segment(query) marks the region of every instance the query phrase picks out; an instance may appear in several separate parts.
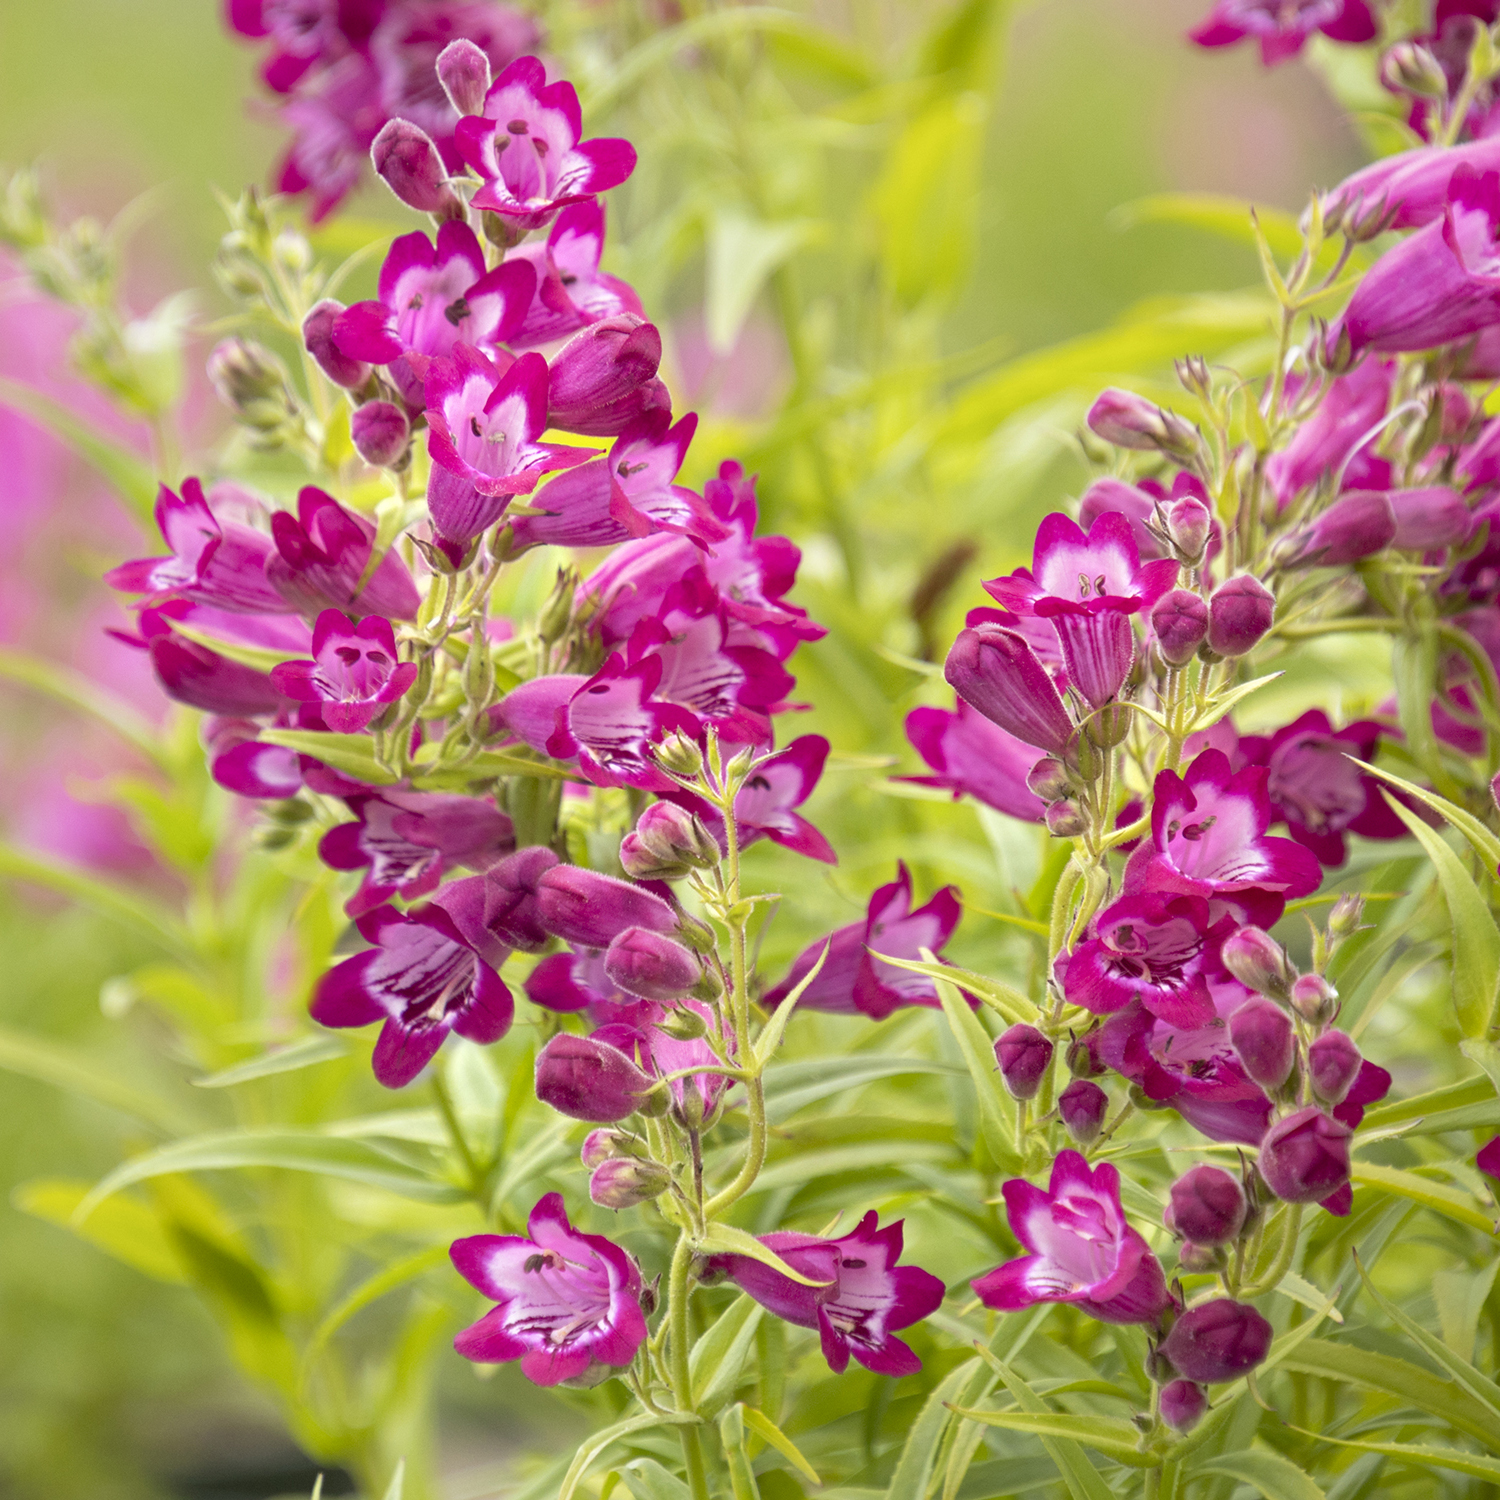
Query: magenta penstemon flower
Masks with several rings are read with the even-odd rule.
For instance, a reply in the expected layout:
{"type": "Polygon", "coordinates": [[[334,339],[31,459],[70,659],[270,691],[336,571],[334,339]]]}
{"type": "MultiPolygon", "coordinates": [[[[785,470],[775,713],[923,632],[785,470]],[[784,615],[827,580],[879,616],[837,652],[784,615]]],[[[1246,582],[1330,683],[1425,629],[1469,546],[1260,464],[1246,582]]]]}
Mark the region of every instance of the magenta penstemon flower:
{"type": "Polygon", "coordinates": [[[523,244],[511,252],[506,261],[524,260],[534,266],[537,288],[533,300],[509,340],[515,348],[533,347],[564,337],[593,322],[624,313],[640,316],[643,308],[630,285],[600,270],[605,231],[605,210],[598,198],[574,204],[559,213],[545,242],[523,244]]]}
{"type": "Polygon", "coordinates": [[[522,1373],[537,1386],[592,1386],[631,1364],[648,1331],[640,1301],[642,1278],[633,1257],[605,1237],[582,1233],[571,1226],[560,1194],[550,1192],[537,1203],[528,1219],[528,1236],[476,1235],[455,1242],[450,1250],[454,1266],[463,1277],[497,1305],[455,1338],[455,1349],[466,1358],[489,1365],[520,1359],[522,1373]]]}
{"type": "Polygon", "coordinates": [[[1357,45],[1375,39],[1379,29],[1367,0],[1218,0],[1209,15],[1189,36],[1200,46],[1211,48],[1230,45],[1248,37],[1258,41],[1264,65],[1270,66],[1297,55],[1315,30],[1336,41],[1357,45]]]}
{"type": "Polygon", "coordinates": [[[836,1240],[784,1231],[760,1236],[761,1243],[817,1286],[806,1286],[746,1255],[716,1255],[709,1260],[709,1269],[729,1276],[742,1290],[775,1315],[800,1326],[818,1329],[825,1360],[836,1373],[844,1372],[851,1356],[871,1372],[895,1377],[915,1373],[922,1365],[911,1349],[893,1334],[927,1317],[941,1305],[945,1290],[942,1281],[919,1267],[896,1265],[903,1251],[903,1220],[879,1229],[877,1214],[869,1211],[852,1232],[836,1240]]]}
{"type": "Polygon", "coordinates": [[[935,774],[897,778],[906,782],[950,789],[955,799],[967,794],[986,805],[1011,816],[1033,822],[1041,821],[1046,807],[1027,787],[1025,779],[1038,758],[1036,748],[1023,742],[976,711],[961,698],[954,712],[928,706],[912,710],[905,722],[906,736],[935,774]]]}
{"type": "Polygon", "coordinates": [[[1020,1179],[1009,1179],[1002,1189],[1011,1230],[1030,1254],[1005,1263],[977,1279],[972,1286],[985,1306],[1006,1312],[1045,1302],[1070,1302],[1102,1322],[1155,1324],[1173,1304],[1160,1265],[1141,1234],[1128,1225],[1121,1207],[1118,1170],[1107,1162],[1092,1169],[1078,1152],[1064,1149],[1055,1158],[1047,1191],[1020,1179]]]}
{"type": "Polygon", "coordinates": [[[337,733],[355,733],[365,729],[384,707],[403,696],[418,676],[417,664],[399,662],[392,626],[386,618],[372,615],[358,623],[334,610],[325,610],[317,617],[312,636],[313,660],[285,662],[272,670],[271,683],[290,700],[320,703],[326,726],[337,733]]]}

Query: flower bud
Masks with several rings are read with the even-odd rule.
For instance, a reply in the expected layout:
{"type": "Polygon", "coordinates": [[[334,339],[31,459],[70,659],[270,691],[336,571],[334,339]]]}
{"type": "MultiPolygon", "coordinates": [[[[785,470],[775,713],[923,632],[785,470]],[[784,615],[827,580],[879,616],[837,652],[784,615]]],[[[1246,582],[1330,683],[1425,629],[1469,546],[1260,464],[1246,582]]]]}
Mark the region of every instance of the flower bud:
{"type": "Polygon", "coordinates": [[[1273,1092],[1280,1089],[1291,1075],[1297,1056],[1295,1032],[1291,1018],[1273,1002],[1264,998],[1255,998],[1246,1002],[1230,1015],[1228,1025],[1231,1044],[1247,1075],[1262,1088],[1273,1092]]]}
{"type": "Polygon", "coordinates": [[[1214,1246],[1234,1241],[1243,1229],[1247,1211],[1246,1196],[1238,1178],[1220,1168],[1201,1164],[1192,1168],[1173,1184],[1163,1222],[1169,1230],[1188,1241],[1205,1246],[1214,1246]]]}
{"type": "Polygon", "coordinates": [[[1395,517],[1396,529],[1392,544],[1397,548],[1424,552],[1459,545],[1466,541],[1474,525],[1473,514],[1457,492],[1445,486],[1433,486],[1419,489],[1392,490],[1387,497],[1395,517]]]}
{"type": "Polygon", "coordinates": [[[1198,594],[1184,589],[1173,589],[1161,597],[1150,611],[1150,623],[1162,657],[1171,667],[1181,667],[1191,661],[1209,634],[1209,607],[1198,594]]]}
{"type": "Polygon", "coordinates": [[[657,375],[663,347],[658,329],[634,313],[619,313],[592,323],[573,336],[552,361],[549,368],[548,425],[583,435],[617,435],[625,425],[656,408],[670,408],[670,399],[657,375]]]}
{"type": "Polygon", "coordinates": [[[220,398],[245,425],[264,433],[274,432],[296,417],[297,409],[285,367],[271,351],[252,341],[234,338],[222,342],[211,351],[206,365],[207,373],[220,398]]]}
{"type": "Polygon", "coordinates": [[[1109,1071],[1107,1066],[1100,1060],[1095,1051],[1098,1035],[1096,1031],[1071,1041],[1066,1052],[1066,1063],[1073,1077],[1086,1079],[1099,1077],[1109,1071]]]}
{"type": "Polygon", "coordinates": [[[477,115],[482,113],[484,101],[492,82],[491,67],[487,54],[468,38],[459,38],[446,46],[439,54],[435,65],[438,79],[454,109],[461,115],[477,115]]]}
{"type": "Polygon", "coordinates": [[[417,211],[429,213],[441,219],[466,219],[468,206],[449,184],[448,174],[436,146],[424,130],[405,120],[396,118],[387,121],[375,138],[371,148],[371,158],[375,170],[400,201],[417,211]]]}
{"type": "Polygon", "coordinates": [[[1308,1075],[1314,1098],[1331,1108],[1343,1102],[1359,1074],[1363,1059],[1354,1041],[1344,1031],[1330,1030],[1315,1039],[1310,1046],[1308,1056],[1308,1075]]]}
{"type": "Polygon", "coordinates": [[[1208,647],[1219,656],[1232,658],[1247,654],[1265,636],[1274,621],[1275,597],[1257,580],[1247,573],[1229,578],[1214,592],[1209,601],[1208,647]]]}
{"type": "Polygon", "coordinates": [[[1358,932],[1362,922],[1365,900],[1361,893],[1345,892],[1340,895],[1331,908],[1327,923],[1327,931],[1330,938],[1336,940],[1344,940],[1358,932]]]}
{"type": "Polygon", "coordinates": [[[1224,1253],[1219,1247],[1200,1245],[1190,1241],[1184,1241],[1179,1249],[1179,1264],[1182,1270],[1191,1273],[1202,1273],[1216,1271],[1224,1262],[1224,1253]]]}
{"type": "Polygon", "coordinates": [[[1199,567],[1203,561],[1212,528],[1212,516],[1207,506],[1195,496],[1187,495],[1166,503],[1162,509],[1168,536],[1178,560],[1188,567],[1199,567]]]}
{"type": "Polygon", "coordinates": [[[627,873],[636,879],[670,879],[683,877],[692,869],[708,869],[718,864],[722,856],[719,846],[699,817],[672,802],[660,801],[645,808],[634,829],[621,843],[620,860],[627,873]]]}
{"type": "Polygon", "coordinates": [[[696,1009],[685,1007],[674,1007],[661,1019],[653,1023],[656,1029],[679,1041],[690,1041],[700,1039],[709,1033],[708,1020],[696,1009]]]}
{"type": "Polygon", "coordinates": [[[1331,1021],[1337,1013],[1338,1005],[1337,991],[1324,977],[1316,974],[1307,974],[1299,977],[1291,988],[1291,1006],[1301,1018],[1314,1025],[1324,1025],[1331,1021]]]}
{"type": "Polygon", "coordinates": [[[1283,947],[1260,928],[1247,926],[1237,930],[1224,941],[1221,951],[1222,962],[1234,977],[1253,990],[1285,999],[1298,975],[1283,947]]]}
{"type": "Polygon", "coordinates": [[[1350,1180],[1349,1127],[1311,1105],[1273,1124],[1261,1142],[1258,1165],[1261,1175],[1273,1194],[1284,1201],[1301,1203],[1320,1202],[1350,1180]]]}
{"type": "Polygon", "coordinates": [[[1448,93],[1448,80],[1441,65],[1430,50],[1416,42],[1408,40],[1400,42],[1388,49],[1380,61],[1380,80],[1391,92],[1403,92],[1425,98],[1444,99],[1448,93]]]}
{"type": "Polygon", "coordinates": [[[597,1123],[611,1123],[624,1119],[639,1109],[645,1096],[653,1087],[653,1080],[615,1046],[569,1033],[558,1033],[546,1045],[535,1060],[535,1091],[539,1100],[570,1118],[597,1123]]]}
{"type": "Polygon", "coordinates": [[[1007,1090],[1018,1100],[1029,1100],[1036,1095],[1052,1059],[1054,1044],[1036,1028],[1024,1023],[1017,1023],[1005,1031],[994,1044],[996,1062],[1007,1090]]]}
{"type": "Polygon", "coordinates": [[[589,1194],[593,1202],[600,1206],[616,1210],[632,1207],[657,1197],[671,1185],[671,1172],[665,1165],[651,1159],[613,1158],[600,1163],[594,1170],[589,1180],[589,1194]]]}
{"type": "Polygon", "coordinates": [[[1073,788],[1066,767],[1059,761],[1049,756],[1036,761],[1026,776],[1026,786],[1033,794],[1045,803],[1052,803],[1066,798],[1073,788]]]}
{"type": "Polygon", "coordinates": [[[678,998],[688,993],[702,979],[703,969],[693,953],[672,939],[645,927],[633,926],[621,931],[610,943],[604,958],[604,971],[620,989],[644,999],[666,1001],[678,998]]]}
{"type": "Polygon", "coordinates": [[[1045,821],[1050,835],[1059,838],[1072,838],[1080,836],[1087,830],[1088,820],[1078,805],[1070,799],[1053,803],[1046,808],[1045,821]]]}
{"type": "Polygon", "coordinates": [[[665,770],[688,779],[698,776],[704,765],[702,750],[690,737],[679,731],[666,736],[656,750],[656,759],[665,770]]]}
{"type": "Polygon", "coordinates": [[[1063,1089],[1058,1099],[1059,1115],[1072,1140],[1079,1145],[1088,1146],[1101,1134],[1110,1099],[1104,1089],[1092,1081],[1082,1078],[1076,1078],[1063,1089]]]}
{"type": "Polygon", "coordinates": [[[1196,451],[1198,441],[1195,429],[1180,416],[1156,405],[1135,393],[1108,387],[1096,400],[1086,416],[1087,425],[1098,437],[1118,447],[1143,451],[1159,450],[1185,457],[1196,451]]]}
{"type": "Polygon", "coordinates": [[[408,450],[411,426],[402,410],[392,402],[378,400],[365,403],[354,411],[351,417],[351,435],[355,448],[366,463],[378,467],[396,467],[408,450]]]}
{"type": "Polygon", "coordinates": [[[365,362],[349,358],[338,349],[333,340],[333,325],[339,314],[345,311],[344,304],[333,299],[324,299],[313,306],[303,321],[302,332],[305,346],[325,375],[336,384],[347,389],[357,389],[368,380],[372,366],[365,362]]]}
{"type": "Polygon", "coordinates": [[[1289,533],[1277,541],[1269,554],[1273,566],[1283,569],[1348,565],[1386,549],[1393,544],[1398,530],[1390,496],[1378,490],[1347,493],[1308,524],[1289,533]]]}
{"type": "Polygon", "coordinates": [[[593,1130],[586,1138],[580,1152],[581,1164],[591,1171],[605,1161],[618,1157],[629,1157],[635,1155],[637,1148],[643,1148],[643,1142],[629,1133],[608,1129],[593,1130]]]}
{"type": "Polygon", "coordinates": [[[1159,1410],[1162,1421],[1174,1431],[1185,1434],[1197,1426],[1207,1409],[1207,1395],[1202,1386],[1185,1379],[1176,1379],[1162,1387],[1159,1398],[1159,1410]]]}
{"type": "Polygon", "coordinates": [[[1496,1136],[1476,1153],[1475,1162],[1477,1169],[1500,1182],[1500,1136],[1496,1136]]]}
{"type": "Polygon", "coordinates": [[[676,930],[679,920],[668,903],[641,886],[577,866],[560,864],[546,870],[536,882],[537,915],[541,925],[558,938],[587,947],[606,948],[625,928],[638,927],[667,934],[676,930]]]}
{"type": "Polygon", "coordinates": [[[1160,1350],[1183,1378],[1207,1385],[1238,1378],[1265,1360],[1274,1334],[1270,1324],[1251,1306],[1222,1297],[1186,1310],[1173,1326],[1160,1350]]]}

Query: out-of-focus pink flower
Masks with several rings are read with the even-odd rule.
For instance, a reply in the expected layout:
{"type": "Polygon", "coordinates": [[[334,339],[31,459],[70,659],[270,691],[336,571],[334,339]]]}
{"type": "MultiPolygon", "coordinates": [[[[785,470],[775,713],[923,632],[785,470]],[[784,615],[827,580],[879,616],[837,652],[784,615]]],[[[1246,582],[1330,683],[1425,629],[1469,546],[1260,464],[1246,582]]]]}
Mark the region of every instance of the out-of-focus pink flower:
{"type": "Polygon", "coordinates": [[[1299,54],[1313,31],[1319,31],[1333,40],[1356,45],[1375,39],[1379,28],[1366,0],[1218,0],[1205,20],[1188,35],[1199,45],[1208,48],[1231,45],[1246,38],[1254,38],[1259,44],[1263,63],[1268,67],[1299,54]]]}
{"type": "Polygon", "coordinates": [[[1034,822],[1041,820],[1045,810],[1042,800],[1028,789],[1026,778],[1036,760],[1036,750],[989,720],[960,697],[954,712],[925,706],[909,713],[905,723],[906,736],[935,774],[896,779],[950,790],[955,799],[967,794],[986,805],[1011,816],[1034,822]]]}

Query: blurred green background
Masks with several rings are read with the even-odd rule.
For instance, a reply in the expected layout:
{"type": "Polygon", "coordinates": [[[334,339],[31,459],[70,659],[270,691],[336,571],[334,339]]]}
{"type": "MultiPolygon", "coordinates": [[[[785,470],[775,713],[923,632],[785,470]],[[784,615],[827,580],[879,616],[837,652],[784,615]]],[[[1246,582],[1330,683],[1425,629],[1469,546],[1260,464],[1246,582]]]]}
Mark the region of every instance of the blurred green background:
{"type": "MultiPolygon", "coordinates": [[[[731,454],[762,472],[763,521],[805,546],[800,602],[833,633],[798,659],[799,695],[815,706],[783,732],[824,731],[840,757],[809,812],[842,851],[837,871],[805,871],[766,949],[772,968],[819,931],[851,918],[904,855],[924,892],[955,878],[978,908],[1003,906],[1037,861],[1035,839],[964,807],[890,795],[884,758],[916,771],[899,723],[915,702],[945,700],[904,658],[939,655],[982,579],[1028,560],[1034,520],[1083,484],[1076,419],[1101,378],[1159,374],[1170,354],[1256,346],[1258,314],[1252,304],[1172,302],[1151,339],[1086,340],[1152,297],[1235,291],[1256,279],[1250,248],[1179,223],[1128,223],[1121,206],[1164,192],[1223,193],[1292,211],[1360,160],[1360,149],[1303,63],[1265,74],[1250,51],[1196,54],[1181,40],[1200,0],[1038,0],[1012,8],[905,0],[827,0],[791,7],[837,46],[730,36],[708,65],[687,54],[619,83],[617,61],[679,15],[670,3],[544,7],[559,61],[584,85],[587,133],[629,133],[643,165],[613,206],[611,261],[666,329],[676,403],[706,416],[687,477],[695,483],[731,454]],[[737,299],[736,266],[774,242],[780,273],[737,299]],[[948,46],[920,84],[914,57],[956,15],[948,46]],[[1024,356],[1074,338],[1087,341],[1040,376],[1024,356]]],[[[306,1486],[305,1467],[268,1404],[235,1374],[199,1304],[13,1207],[0,1210],[0,1495],[51,1500],[258,1496],[306,1486]]],[[[201,288],[204,319],[223,309],[206,271],[223,223],[210,191],[266,181],[283,139],[256,86],[257,54],[228,35],[211,0],[56,0],[0,6],[0,161],[38,161],[61,213],[108,216],[148,192],[130,255],[127,293],[138,312],[181,287],[201,288]]],[[[0,888],[0,1027],[75,1042],[126,1077],[172,1079],[169,1038],[138,1012],[122,1022],[100,1012],[107,981],[150,957],[112,927],[17,885],[0,888]]],[[[30,531],[23,565],[44,606],[4,621],[8,639],[50,656],[90,659],[103,605],[90,580],[128,545],[129,531],[71,519],[98,515],[97,485],[76,462],[0,468],[0,508],[51,519],[30,531]]],[[[0,1190],[41,1176],[97,1177],[138,1144],[125,1117],[11,1072],[0,1082],[0,1190]]],[[[568,1409],[506,1383],[487,1389],[445,1364],[442,1458],[455,1495],[481,1496],[517,1432],[569,1442],[568,1409]]],[[[11,688],[0,688],[10,831],[21,843],[38,837],[48,751],[67,723],[11,688]]],[[[409,225],[379,191],[363,191],[323,233],[330,249],[409,225]]],[[[1004,928],[972,916],[954,953],[963,961],[1004,965],[1004,928]]],[[[200,389],[189,397],[189,429],[200,450],[224,425],[200,389]]],[[[30,351],[21,378],[64,371],[56,351],[30,351]]],[[[785,881],[785,861],[759,850],[755,879],[785,881]]]]}

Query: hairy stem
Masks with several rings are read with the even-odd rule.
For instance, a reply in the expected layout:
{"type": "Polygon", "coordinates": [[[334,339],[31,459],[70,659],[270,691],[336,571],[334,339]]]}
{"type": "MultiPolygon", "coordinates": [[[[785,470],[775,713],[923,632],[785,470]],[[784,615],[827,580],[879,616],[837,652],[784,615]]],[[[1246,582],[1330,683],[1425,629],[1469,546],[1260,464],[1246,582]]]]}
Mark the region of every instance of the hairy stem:
{"type": "MultiPolygon", "coordinates": [[[[670,1267],[668,1288],[669,1372],[676,1408],[680,1413],[690,1413],[693,1409],[689,1363],[689,1345],[687,1295],[692,1248],[688,1233],[679,1236],[670,1267]]],[[[700,1436],[696,1425],[684,1423],[679,1428],[687,1480],[693,1500],[711,1500],[700,1436]]]]}

